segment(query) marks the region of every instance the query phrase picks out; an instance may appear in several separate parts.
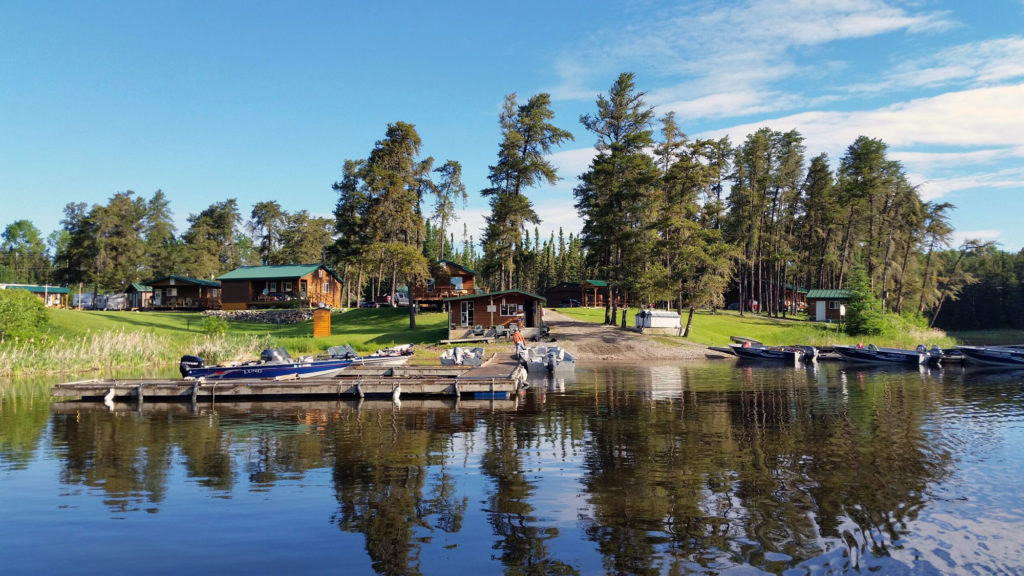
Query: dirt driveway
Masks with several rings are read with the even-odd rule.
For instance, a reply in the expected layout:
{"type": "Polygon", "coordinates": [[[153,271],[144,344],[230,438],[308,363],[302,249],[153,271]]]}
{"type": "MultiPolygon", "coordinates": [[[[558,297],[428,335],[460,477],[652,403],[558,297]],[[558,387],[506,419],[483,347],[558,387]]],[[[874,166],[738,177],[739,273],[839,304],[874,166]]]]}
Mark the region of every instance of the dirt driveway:
{"type": "Polygon", "coordinates": [[[601,360],[612,361],[638,361],[654,359],[703,359],[707,350],[705,346],[691,343],[678,337],[646,335],[606,325],[578,321],[554,310],[544,309],[544,322],[550,326],[551,336],[556,339],[558,345],[563,346],[580,360],[595,361],[601,360]]]}

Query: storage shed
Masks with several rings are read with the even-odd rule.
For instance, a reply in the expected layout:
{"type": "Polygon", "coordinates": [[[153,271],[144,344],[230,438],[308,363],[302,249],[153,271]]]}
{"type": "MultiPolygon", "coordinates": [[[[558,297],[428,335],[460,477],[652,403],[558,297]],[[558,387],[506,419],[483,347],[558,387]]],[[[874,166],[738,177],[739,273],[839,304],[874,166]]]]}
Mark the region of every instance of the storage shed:
{"type": "Polygon", "coordinates": [[[851,291],[843,289],[815,289],[809,291],[806,296],[811,319],[820,322],[839,322],[845,320],[846,312],[845,307],[851,297],[851,291]]]}
{"type": "Polygon", "coordinates": [[[642,332],[649,332],[678,335],[681,328],[681,316],[676,312],[672,311],[648,309],[639,311],[635,316],[635,326],[642,332]]]}

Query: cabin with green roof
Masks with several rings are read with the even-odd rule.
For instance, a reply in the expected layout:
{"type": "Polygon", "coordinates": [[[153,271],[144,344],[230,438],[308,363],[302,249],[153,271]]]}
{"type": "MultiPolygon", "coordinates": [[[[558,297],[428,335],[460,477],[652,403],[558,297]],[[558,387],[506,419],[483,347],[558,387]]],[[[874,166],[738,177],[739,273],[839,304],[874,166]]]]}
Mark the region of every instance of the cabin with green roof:
{"type": "Polygon", "coordinates": [[[448,305],[449,325],[449,339],[463,339],[469,337],[506,332],[512,324],[527,338],[540,335],[542,324],[542,310],[547,301],[544,297],[528,292],[514,289],[487,293],[468,294],[445,299],[444,303],[448,305]]]}
{"type": "Polygon", "coordinates": [[[142,283],[152,288],[151,308],[167,310],[202,310],[219,309],[221,305],[220,282],[174,275],[169,275],[142,283]]]}
{"type": "Polygon", "coordinates": [[[31,293],[42,299],[46,307],[67,308],[70,290],[66,287],[47,285],[11,284],[0,284],[0,289],[23,290],[31,293]]]}
{"type": "Polygon", "coordinates": [[[222,289],[221,307],[226,310],[242,310],[256,308],[272,308],[295,305],[314,307],[337,308],[341,306],[342,283],[332,269],[322,264],[251,266],[240,267],[219,277],[222,289]]]}

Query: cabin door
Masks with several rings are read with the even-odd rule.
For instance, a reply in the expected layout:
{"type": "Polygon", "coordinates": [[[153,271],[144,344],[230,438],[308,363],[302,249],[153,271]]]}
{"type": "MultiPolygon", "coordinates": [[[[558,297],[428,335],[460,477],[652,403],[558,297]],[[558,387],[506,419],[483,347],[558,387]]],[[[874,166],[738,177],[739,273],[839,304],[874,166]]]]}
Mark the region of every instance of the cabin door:
{"type": "Polygon", "coordinates": [[[461,314],[460,316],[461,326],[473,326],[474,319],[473,316],[473,301],[463,301],[461,304],[461,314]]]}
{"type": "Polygon", "coordinates": [[[534,300],[527,300],[524,309],[525,313],[524,318],[525,327],[538,327],[537,318],[538,302],[534,300]]]}
{"type": "Polygon", "coordinates": [[[822,322],[826,320],[826,301],[822,300],[815,301],[815,315],[816,321],[822,322]]]}

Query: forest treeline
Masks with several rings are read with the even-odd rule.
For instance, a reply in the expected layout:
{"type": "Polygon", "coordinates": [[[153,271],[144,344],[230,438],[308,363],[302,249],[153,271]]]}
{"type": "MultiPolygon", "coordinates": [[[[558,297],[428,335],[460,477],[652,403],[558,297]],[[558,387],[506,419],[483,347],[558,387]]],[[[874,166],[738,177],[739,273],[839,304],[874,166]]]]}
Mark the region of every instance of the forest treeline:
{"type": "MultiPolygon", "coordinates": [[[[468,198],[460,162],[421,156],[422,142],[413,124],[394,121],[363,158],[345,160],[334,189],[333,219],[284,210],[277,200],[262,201],[244,209],[231,197],[188,217],[186,230],[177,233],[168,197],[159,189],[148,198],[130,191],[117,192],[104,204],[68,203],[59,229],[45,237],[29,220],[7,224],[0,247],[0,281],[86,286],[88,290],[124,290],[129,284],[167,275],[214,278],[241,265],[326,262],[344,279],[344,303],[351,305],[436,276],[431,264],[444,258],[478,271],[478,285],[495,290],[517,288],[540,293],[562,282],[602,278],[632,305],[663,302],[682,311],[740,302],[759,301],[759,313],[782,317],[792,312],[784,300],[785,286],[807,289],[849,287],[855,274],[863,277],[880,310],[948,328],[1024,328],[1024,251],[1012,255],[978,240],[952,246],[951,203],[925,201],[881,139],[859,136],[835,163],[823,153],[809,157],[801,133],[761,128],[741,141],[689,138],[672,112],[658,118],[630,73],[624,73],[596,100],[594,111],[578,118],[581,131],[555,119],[548,94],[536,94],[522,103],[516,94],[507,95],[498,119],[502,134],[485,188],[478,191],[490,207],[482,231],[452,230],[468,198]],[[550,154],[571,139],[593,145],[596,154],[573,188],[574,208],[583,223],[579,233],[542,236],[530,192],[561,180],[550,154]]],[[[607,322],[619,322],[618,310],[608,309],[607,322]]]]}

